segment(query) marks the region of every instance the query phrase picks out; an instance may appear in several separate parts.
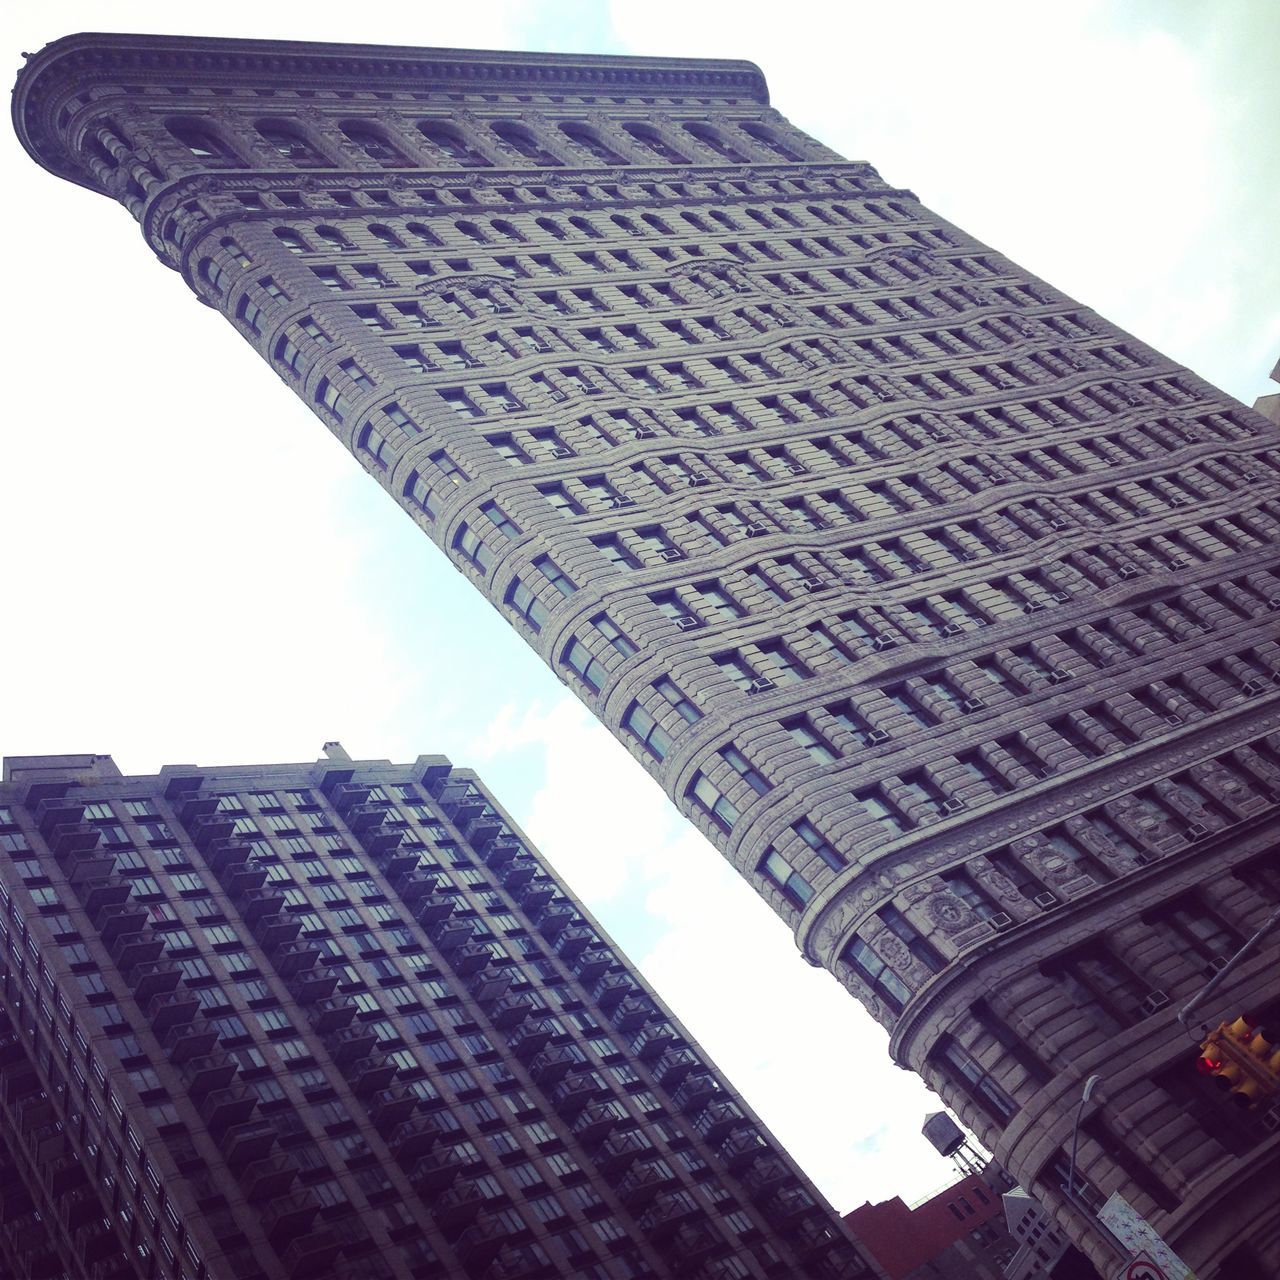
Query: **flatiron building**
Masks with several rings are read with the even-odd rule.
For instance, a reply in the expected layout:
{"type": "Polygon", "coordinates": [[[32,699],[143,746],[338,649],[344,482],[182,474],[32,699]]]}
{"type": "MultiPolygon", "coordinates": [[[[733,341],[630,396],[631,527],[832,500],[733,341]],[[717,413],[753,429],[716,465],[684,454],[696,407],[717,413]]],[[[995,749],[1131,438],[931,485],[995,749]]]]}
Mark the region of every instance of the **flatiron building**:
{"type": "MultiPolygon", "coordinates": [[[[1280,902],[1276,853],[1280,454],[1269,422],[939,217],[864,163],[845,162],[772,109],[760,70],[747,63],[90,35],[54,42],[20,74],[14,116],[26,149],[51,172],[117,199],[138,219],[149,247],[236,328],[790,925],[804,957],[830,971],[890,1032],[893,1057],[921,1074],[1101,1266],[1112,1256],[1092,1212],[1119,1191],[1200,1270],[1222,1257],[1280,1270],[1280,1134],[1261,1116],[1239,1117],[1193,1076],[1194,1048],[1174,1016],[1280,902]],[[1066,1195],[1071,1125],[1086,1077],[1104,1078],[1082,1115],[1076,1196],[1066,1195]]],[[[1274,940],[1232,973],[1203,1017],[1276,1009],[1274,940]]]]}
{"type": "Polygon", "coordinates": [[[0,1273],[12,1280],[457,1280],[818,1277],[863,1280],[873,1274],[831,1210],[471,772],[429,755],[408,764],[353,760],[335,743],[314,764],[163,768],[157,776],[124,776],[105,755],[10,758],[0,785],[0,1273]]]}

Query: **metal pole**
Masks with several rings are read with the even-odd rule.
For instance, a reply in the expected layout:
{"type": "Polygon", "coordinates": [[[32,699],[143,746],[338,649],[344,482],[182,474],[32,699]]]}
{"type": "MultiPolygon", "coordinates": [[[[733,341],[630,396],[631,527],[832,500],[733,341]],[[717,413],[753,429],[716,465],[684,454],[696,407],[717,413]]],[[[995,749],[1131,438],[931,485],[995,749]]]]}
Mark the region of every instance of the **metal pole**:
{"type": "Polygon", "coordinates": [[[1076,1200],[1086,1211],[1088,1207],[1076,1191],[1075,1174],[1077,1160],[1079,1128],[1083,1110],[1102,1078],[1095,1074],[1088,1077],[1084,1084],[1081,1098],[1076,1109],[1073,1126],[1069,1164],[1067,1192],[1069,1197],[1076,1200]]]}
{"type": "MultiPolygon", "coordinates": [[[[1266,935],[1280,925],[1280,909],[1279,907],[1214,976],[1199,993],[1181,1009],[1177,1015],[1177,1019],[1190,1034],[1187,1021],[1193,1011],[1201,1005],[1262,942],[1266,935]]],[[[1199,1035],[1191,1034],[1198,1039],[1199,1035]]]]}
{"type": "Polygon", "coordinates": [[[1084,1084],[1081,1097],[1076,1109],[1073,1126],[1068,1173],[1067,1193],[1070,1200],[1074,1200],[1105,1241],[1124,1259],[1131,1256],[1128,1248],[1105,1223],[1100,1220],[1076,1190],[1076,1170],[1078,1147],[1079,1128],[1084,1108],[1101,1082],[1101,1077],[1095,1074],[1088,1077],[1084,1084]]]}

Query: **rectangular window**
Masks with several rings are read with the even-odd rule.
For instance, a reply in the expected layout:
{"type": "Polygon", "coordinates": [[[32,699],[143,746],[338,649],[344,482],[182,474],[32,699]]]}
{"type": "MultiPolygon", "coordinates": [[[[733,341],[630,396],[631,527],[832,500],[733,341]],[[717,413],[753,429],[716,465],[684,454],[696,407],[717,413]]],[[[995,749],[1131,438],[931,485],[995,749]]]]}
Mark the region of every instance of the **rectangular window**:
{"type": "Polygon", "coordinates": [[[637,653],[638,649],[634,642],[619,629],[606,614],[597,614],[591,620],[592,624],[608,642],[613,649],[620,655],[625,658],[632,656],[637,653]]]}
{"type": "Polygon", "coordinates": [[[664,760],[670,748],[672,740],[669,733],[660,725],[649,711],[637,702],[632,702],[622,719],[622,727],[630,733],[648,753],[659,761],[664,760]]]}
{"type": "Polygon", "coordinates": [[[845,860],[808,820],[801,820],[794,824],[792,829],[830,869],[839,870],[846,865],[845,860]]]}
{"type": "Polygon", "coordinates": [[[741,813],[700,770],[695,775],[686,792],[686,798],[690,800],[707,815],[725,832],[731,831],[741,813]]]}
{"type": "Polygon", "coordinates": [[[967,1051],[949,1038],[945,1038],[935,1052],[946,1073],[957,1087],[969,1097],[993,1120],[1001,1126],[1007,1125],[1017,1112],[1018,1106],[1010,1096],[967,1051]]]}
{"type": "Polygon", "coordinates": [[[840,959],[852,967],[874,992],[895,1013],[901,1013],[911,996],[911,992],[902,980],[870,946],[859,938],[854,938],[843,950],[840,959]]]}
{"type": "Polygon", "coordinates": [[[625,545],[616,533],[592,537],[591,542],[610,563],[621,569],[637,569],[641,567],[641,562],[625,545]]]}
{"type": "Polygon", "coordinates": [[[838,758],[838,754],[831,745],[813,726],[807,717],[800,717],[783,722],[783,727],[797,744],[805,749],[809,757],[814,763],[825,764],[833,762],[838,758]]]}
{"type": "Polygon", "coordinates": [[[578,639],[571,639],[564,649],[561,659],[564,665],[575,672],[592,693],[599,693],[608,677],[607,670],[578,639]]]}
{"type": "Polygon", "coordinates": [[[545,555],[537,558],[533,561],[533,565],[560,594],[567,597],[573,595],[577,590],[577,586],[558,566],[550,557],[545,555]]]}
{"type": "Polygon", "coordinates": [[[720,754],[722,759],[759,794],[765,794],[773,787],[736,747],[731,746],[723,749],[720,754]]]}
{"type": "Polygon", "coordinates": [[[812,898],[814,890],[807,880],[790,866],[784,857],[771,847],[767,852],[757,868],[758,872],[774,883],[792,903],[798,907],[802,907],[812,898]]]}
{"type": "Polygon", "coordinates": [[[679,688],[669,677],[661,677],[654,684],[654,689],[675,708],[678,714],[688,723],[694,723],[702,718],[702,712],[679,688]]]}
{"type": "Polygon", "coordinates": [[[517,525],[506,515],[496,502],[489,501],[481,505],[481,511],[489,520],[496,530],[503,538],[511,539],[519,535],[521,531],[517,525]]]}
{"type": "Polygon", "coordinates": [[[504,597],[505,603],[527,623],[534,632],[540,631],[550,613],[531,589],[517,577],[509,587],[504,597]]]}

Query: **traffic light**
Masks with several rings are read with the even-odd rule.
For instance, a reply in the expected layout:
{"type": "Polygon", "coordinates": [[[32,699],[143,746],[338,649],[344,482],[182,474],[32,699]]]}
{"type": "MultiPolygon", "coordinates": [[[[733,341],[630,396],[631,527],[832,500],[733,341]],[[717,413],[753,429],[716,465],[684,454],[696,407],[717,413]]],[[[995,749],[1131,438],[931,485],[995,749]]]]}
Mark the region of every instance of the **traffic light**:
{"type": "Polygon", "coordinates": [[[1233,1102],[1244,1108],[1252,1108],[1259,1102],[1280,1093],[1280,1043],[1273,1042],[1270,1035],[1250,1015],[1242,1015],[1230,1023],[1224,1022],[1204,1040],[1197,1069],[1213,1078],[1219,1087],[1229,1091],[1233,1102]]]}

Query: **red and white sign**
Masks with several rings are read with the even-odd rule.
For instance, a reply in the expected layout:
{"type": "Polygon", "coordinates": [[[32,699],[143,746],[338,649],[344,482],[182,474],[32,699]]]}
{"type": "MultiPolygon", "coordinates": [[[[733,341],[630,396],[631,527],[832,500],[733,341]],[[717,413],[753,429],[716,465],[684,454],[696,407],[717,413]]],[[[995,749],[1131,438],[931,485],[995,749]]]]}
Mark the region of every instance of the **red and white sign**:
{"type": "Polygon", "coordinates": [[[1131,1260],[1121,1269],[1124,1280],[1170,1280],[1168,1274],[1153,1260],[1145,1255],[1141,1255],[1131,1260]]]}

